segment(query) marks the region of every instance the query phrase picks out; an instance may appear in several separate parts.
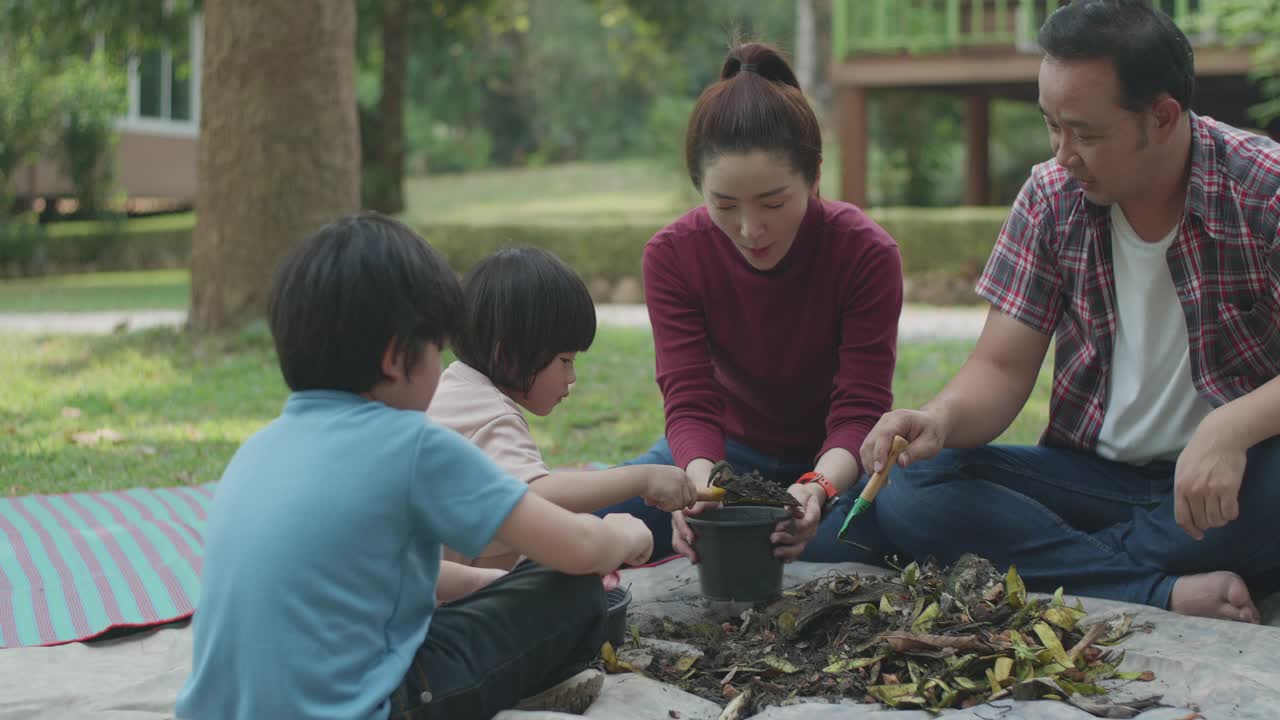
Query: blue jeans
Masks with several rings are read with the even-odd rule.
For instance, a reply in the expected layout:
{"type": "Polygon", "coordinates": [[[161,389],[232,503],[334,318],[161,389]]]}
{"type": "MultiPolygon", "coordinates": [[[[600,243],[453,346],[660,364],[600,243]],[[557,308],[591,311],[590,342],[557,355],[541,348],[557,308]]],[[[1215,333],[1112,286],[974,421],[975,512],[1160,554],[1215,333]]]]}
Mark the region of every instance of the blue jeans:
{"type": "MultiPolygon", "coordinates": [[[[845,517],[865,483],[865,478],[839,496],[824,516],[816,537],[807,544],[800,560],[815,562],[838,562],[851,561],[880,565],[884,557],[898,552],[885,537],[876,521],[874,510],[862,513],[851,525],[846,538],[863,545],[864,549],[839,541],[836,535],[845,517]]],[[[730,439],[726,444],[726,459],[738,474],[758,470],[762,477],[788,488],[801,475],[813,469],[812,465],[765,454],[730,439]]],[[[642,498],[637,497],[595,512],[599,517],[609,513],[625,513],[641,519],[653,531],[654,549],[650,560],[658,560],[673,555],[671,514],[645,504],[642,498]]],[[[666,438],[662,437],[646,452],[622,465],[650,464],[674,465],[675,461],[666,438]]]]}
{"type": "Polygon", "coordinates": [[[1229,569],[1243,576],[1253,592],[1272,589],[1280,575],[1280,533],[1275,528],[1280,509],[1280,438],[1272,438],[1250,449],[1239,499],[1240,516],[1225,527],[1208,530],[1198,542],[1177,526],[1174,513],[1174,463],[1161,461],[1140,467],[1106,460],[1090,453],[1044,447],[998,446],[944,451],[934,458],[894,472],[875,503],[878,520],[896,544],[914,558],[933,556],[946,565],[968,551],[990,559],[999,569],[1014,564],[1031,590],[1051,591],[1061,586],[1070,593],[1168,608],[1173,583],[1182,575],[1229,569]]]}

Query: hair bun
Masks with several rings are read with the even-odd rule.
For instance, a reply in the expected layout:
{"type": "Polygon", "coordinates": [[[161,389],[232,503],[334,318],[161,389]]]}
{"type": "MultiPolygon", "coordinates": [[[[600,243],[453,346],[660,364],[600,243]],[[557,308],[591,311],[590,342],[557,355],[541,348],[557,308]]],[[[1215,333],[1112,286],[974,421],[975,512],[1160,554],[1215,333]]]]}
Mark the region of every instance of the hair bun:
{"type": "Polygon", "coordinates": [[[722,68],[721,79],[727,80],[743,73],[752,73],[770,81],[782,83],[800,89],[799,83],[793,70],[781,52],[772,46],[757,42],[740,43],[731,48],[722,68]]]}

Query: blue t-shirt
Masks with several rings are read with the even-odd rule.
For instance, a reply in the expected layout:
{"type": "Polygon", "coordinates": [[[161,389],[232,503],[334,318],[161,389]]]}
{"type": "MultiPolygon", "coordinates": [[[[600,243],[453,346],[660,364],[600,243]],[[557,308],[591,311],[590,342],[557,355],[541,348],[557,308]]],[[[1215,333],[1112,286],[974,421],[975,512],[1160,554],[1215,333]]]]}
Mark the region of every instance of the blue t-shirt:
{"type": "Polygon", "coordinates": [[[505,474],[462,436],[427,420],[422,412],[402,411],[344,392],[308,391],[291,394],[280,417],[248,440],[235,455],[218,485],[206,531],[201,595],[194,621],[193,669],[178,699],[177,712],[181,718],[387,718],[389,696],[398,687],[429,630],[443,544],[474,557],[487,545],[529,487],[505,474]]]}

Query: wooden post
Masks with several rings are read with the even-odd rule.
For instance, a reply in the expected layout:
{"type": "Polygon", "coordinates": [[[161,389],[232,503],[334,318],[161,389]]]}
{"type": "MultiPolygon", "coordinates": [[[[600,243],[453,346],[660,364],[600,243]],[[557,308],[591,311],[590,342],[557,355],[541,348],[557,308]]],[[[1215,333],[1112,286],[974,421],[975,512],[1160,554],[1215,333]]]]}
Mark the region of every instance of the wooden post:
{"type": "Polygon", "coordinates": [[[839,118],[841,153],[841,187],[840,196],[843,200],[861,206],[867,203],[866,189],[869,143],[868,107],[867,88],[855,86],[842,86],[839,91],[839,118]]]}
{"type": "Polygon", "coordinates": [[[966,205],[988,205],[990,201],[990,164],[989,160],[990,108],[989,98],[980,94],[966,96],[966,182],[964,201],[966,205]]]}

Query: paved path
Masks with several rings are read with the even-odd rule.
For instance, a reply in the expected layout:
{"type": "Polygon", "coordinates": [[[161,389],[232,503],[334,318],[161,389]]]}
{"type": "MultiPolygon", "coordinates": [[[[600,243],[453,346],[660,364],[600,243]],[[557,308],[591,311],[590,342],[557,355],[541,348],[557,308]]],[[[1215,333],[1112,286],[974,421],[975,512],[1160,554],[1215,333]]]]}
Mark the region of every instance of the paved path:
{"type": "MultiPolygon", "coordinates": [[[[0,313],[0,331],[43,333],[73,333],[104,334],[120,329],[141,329],[160,326],[176,326],[185,322],[186,312],[177,310],[140,310],[69,313],[60,312],[42,313],[0,313]]],[[[942,308],[909,305],[904,311],[900,323],[900,339],[906,341],[928,339],[975,339],[982,328],[986,310],[980,307],[942,308]]],[[[644,305],[624,305],[604,304],[596,307],[601,325],[619,327],[646,328],[650,325],[644,305]]]]}

